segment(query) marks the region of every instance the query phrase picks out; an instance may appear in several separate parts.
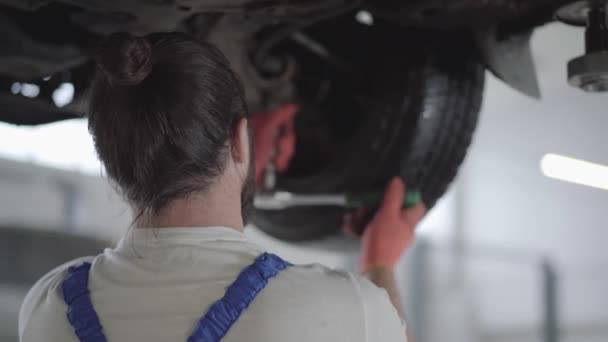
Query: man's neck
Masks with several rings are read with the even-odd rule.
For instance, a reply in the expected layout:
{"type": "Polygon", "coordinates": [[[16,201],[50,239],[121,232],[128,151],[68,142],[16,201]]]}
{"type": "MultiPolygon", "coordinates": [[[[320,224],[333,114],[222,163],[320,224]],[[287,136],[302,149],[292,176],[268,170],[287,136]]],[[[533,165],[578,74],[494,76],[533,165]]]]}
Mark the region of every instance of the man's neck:
{"type": "Polygon", "coordinates": [[[193,195],[186,198],[174,200],[170,203],[157,214],[150,218],[139,220],[135,223],[137,227],[152,227],[156,228],[175,227],[227,227],[242,231],[244,227],[241,210],[240,198],[235,198],[222,191],[210,191],[202,195],[193,195]]]}

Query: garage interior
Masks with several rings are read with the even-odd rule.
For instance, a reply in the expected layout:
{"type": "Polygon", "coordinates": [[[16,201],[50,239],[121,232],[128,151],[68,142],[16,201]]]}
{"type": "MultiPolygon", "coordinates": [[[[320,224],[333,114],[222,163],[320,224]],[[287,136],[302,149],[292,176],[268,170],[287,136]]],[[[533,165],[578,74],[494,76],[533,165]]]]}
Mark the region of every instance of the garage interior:
{"type": "MultiPolygon", "coordinates": [[[[485,342],[602,342],[608,340],[608,310],[606,290],[608,286],[607,173],[602,173],[598,188],[557,180],[553,168],[568,168],[558,163],[560,155],[608,166],[606,94],[589,94],[568,85],[564,63],[583,51],[582,29],[555,23],[539,28],[532,37],[532,49],[543,99],[532,99],[515,91],[488,73],[480,121],[468,154],[455,182],[418,228],[416,245],[404,256],[400,269],[400,278],[410,330],[416,342],[454,341],[485,342]]],[[[84,120],[77,119],[33,127],[0,124],[0,342],[17,342],[17,322],[20,303],[32,282],[58,264],[78,255],[95,253],[117,241],[131,221],[130,211],[108,184],[96,159],[84,120]]],[[[355,270],[357,242],[340,236],[313,242],[287,243],[272,238],[251,226],[247,233],[266,247],[295,263],[318,262],[328,266],[355,270]]],[[[18,91],[27,92],[27,85],[20,84],[18,91]]]]}

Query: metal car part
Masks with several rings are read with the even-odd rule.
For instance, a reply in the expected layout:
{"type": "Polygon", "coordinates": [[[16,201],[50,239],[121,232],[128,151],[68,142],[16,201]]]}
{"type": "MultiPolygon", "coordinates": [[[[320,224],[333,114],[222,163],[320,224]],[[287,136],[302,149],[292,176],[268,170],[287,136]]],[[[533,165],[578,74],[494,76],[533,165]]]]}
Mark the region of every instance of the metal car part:
{"type": "Polygon", "coordinates": [[[27,1],[17,0],[0,0],[0,4],[2,4],[23,10],[31,11],[36,10],[49,4],[52,0],[31,0],[27,1]]]}
{"type": "Polygon", "coordinates": [[[229,59],[232,67],[238,73],[245,88],[246,100],[251,111],[260,111],[282,102],[292,100],[294,95],[293,85],[291,79],[297,66],[295,59],[288,55],[270,55],[259,63],[263,65],[256,65],[251,58],[251,52],[257,48],[250,38],[250,33],[258,28],[259,22],[243,23],[242,15],[228,14],[218,19],[214,27],[206,36],[206,40],[216,45],[229,59]],[[251,25],[246,29],[242,29],[244,24],[251,25]],[[264,67],[275,70],[259,70],[264,67]]]}
{"type": "Polygon", "coordinates": [[[267,210],[281,210],[289,207],[302,206],[346,206],[347,202],[345,195],[341,196],[337,194],[298,194],[281,191],[280,192],[270,193],[265,193],[257,194],[254,200],[254,205],[256,209],[267,210]]]}
{"type": "Polygon", "coordinates": [[[529,30],[519,34],[514,34],[503,38],[499,37],[496,27],[490,29],[481,31],[476,34],[477,43],[484,61],[493,74],[515,89],[525,94],[534,98],[540,98],[540,90],[535,65],[530,46],[530,40],[533,30],[529,30]]]}
{"type": "Polygon", "coordinates": [[[58,71],[69,69],[82,64],[88,60],[88,56],[77,48],[69,45],[57,45],[33,40],[10,20],[7,16],[0,15],[0,44],[2,48],[0,51],[0,74],[10,75],[21,80],[27,80],[39,77],[42,75],[50,75],[58,71]]]}
{"type": "MultiPolygon", "coordinates": [[[[335,206],[344,207],[349,209],[374,208],[381,205],[384,195],[383,191],[375,191],[359,193],[317,193],[313,194],[297,193],[282,191],[275,192],[264,192],[256,194],[254,201],[254,207],[259,210],[282,210],[290,207],[327,206],[335,206]]],[[[421,195],[418,191],[408,189],[402,201],[402,208],[410,208],[420,203],[421,199],[421,195]]]]}
{"type": "Polygon", "coordinates": [[[563,20],[566,24],[579,25],[584,22],[586,26],[585,37],[585,54],[572,60],[568,64],[568,82],[573,86],[588,92],[603,92],[608,91],[608,31],[607,22],[608,18],[607,11],[608,1],[604,0],[599,1],[589,0],[576,3],[559,10],[556,15],[558,19],[563,20]]]}
{"type": "Polygon", "coordinates": [[[0,117],[2,121],[18,125],[37,125],[49,123],[62,120],[72,119],[80,117],[77,113],[80,112],[74,110],[73,106],[68,106],[60,108],[40,99],[32,99],[21,96],[0,93],[0,103],[2,110],[0,117]],[[27,115],[22,114],[27,113],[27,115]]]}
{"type": "Polygon", "coordinates": [[[570,25],[576,26],[580,26],[585,27],[587,23],[588,14],[590,9],[589,2],[585,0],[586,1],[578,1],[567,5],[557,10],[555,14],[556,19],[570,25]]]}
{"type": "Polygon", "coordinates": [[[249,17],[265,16],[280,20],[304,20],[329,13],[342,8],[355,8],[366,9],[375,16],[396,21],[408,26],[443,28],[485,28],[500,22],[524,21],[529,28],[540,23],[558,9],[575,0],[495,0],[491,1],[483,0],[385,0],[381,1],[369,0],[177,0],[133,0],[115,1],[93,0],[0,0],[0,4],[25,11],[35,11],[50,5],[65,4],[81,10],[73,15],[73,20],[92,32],[103,33],[114,32],[123,30],[138,34],[159,31],[179,30],[186,21],[199,14],[237,14],[249,17]]]}
{"type": "Polygon", "coordinates": [[[440,28],[453,28],[457,27],[468,28],[487,28],[503,22],[523,22],[530,28],[551,19],[551,15],[559,8],[574,1],[571,0],[448,0],[385,0],[381,1],[368,1],[371,13],[375,16],[400,22],[410,26],[440,28]]]}
{"type": "Polygon", "coordinates": [[[116,1],[94,0],[61,0],[57,1],[39,0],[22,1],[18,0],[0,0],[0,4],[6,5],[24,10],[35,10],[54,2],[59,2],[86,9],[90,14],[82,16],[77,14],[77,21],[93,32],[106,32],[109,24],[120,23],[113,32],[122,31],[127,31],[137,34],[143,34],[155,32],[178,31],[185,20],[198,13],[222,13],[254,16],[262,14],[271,17],[294,18],[315,16],[358,2],[358,0],[317,0],[295,1],[273,0],[172,0],[130,0],[116,1]]]}
{"type": "MultiPolygon", "coordinates": [[[[498,25],[501,36],[518,37],[517,32],[522,32],[550,20],[554,10],[574,0],[450,0],[384,0],[132,0],[116,1],[94,0],[0,0],[0,15],[5,15],[16,22],[0,20],[5,48],[0,54],[0,72],[13,80],[41,78],[60,70],[72,70],[74,66],[90,60],[90,54],[98,39],[112,32],[127,31],[136,34],[161,31],[186,31],[203,40],[208,40],[219,46],[243,80],[250,109],[254,111],[263,110],[277,103],[293,100],[294,95],[292,77],[302,66],[299,56],[272,49],[279,42],[288,40],[305,47],[343,73],[353,72],[351,63],[335,46],[324,46],[307,35],[303,28],[329,17],[365,8],[379,23],[385,19],[407,26],[454,29],[462,27],[486,30],[489,24],[498,25]],[[270,29],[277,33],[264,42],[256,42],[253,38],[262,30],[270,29]],[[17,46],[17,42],[29,48],[20,59],[5,46],[17,46]],[[57,35],[47,28],[59,19],[66,24],[57,35]],[[280,72],[268,74],[265,69],[269,66],[280,72]],[[85,50],[88,57],[81,56],[85,50]]],[[[533,74],[516,70],[513,65],[533,66],[524,47],[514,52],[507,51],[508,46],[517,44],[486,35],[485,47],[498,47],[509,53],[500,54],[484,51],[486,63],[498,76],[517,89],[535,97],[536,92],[533,74]],[[512,65],[507,55],[519,56],[512,65]]],[[[31,124],[49,122],[69,116],[67,108],[58,109],[51,107],[46,115],[42,110],[33,111],[37,117],[19,120],[5,113],[0,120],[31,124]]],[[[81,87],[87,84],[90,75],[81,74],[76,83],[81,87]]],[[[20,103],[30,99],[18,99],[20,103]]]]}

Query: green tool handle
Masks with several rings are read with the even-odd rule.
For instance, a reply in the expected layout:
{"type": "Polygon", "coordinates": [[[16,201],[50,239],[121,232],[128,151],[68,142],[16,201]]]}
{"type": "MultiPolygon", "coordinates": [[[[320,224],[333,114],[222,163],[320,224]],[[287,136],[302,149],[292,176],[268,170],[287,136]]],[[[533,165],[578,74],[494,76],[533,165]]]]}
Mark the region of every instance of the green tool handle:
{"type": "MultiPolygon", "coordinates": [[[[346,193],[346,208],[352,209],[368,207],[378,207],[382,202],[384,194],[381,190],[376,192],[358,193],[359,194],[351,193],[346,193]]],[[[405,208],[409,208],[413,207],[421,201],[421,195],[419,191],[407,189],[402,206],[405,208]]]]}

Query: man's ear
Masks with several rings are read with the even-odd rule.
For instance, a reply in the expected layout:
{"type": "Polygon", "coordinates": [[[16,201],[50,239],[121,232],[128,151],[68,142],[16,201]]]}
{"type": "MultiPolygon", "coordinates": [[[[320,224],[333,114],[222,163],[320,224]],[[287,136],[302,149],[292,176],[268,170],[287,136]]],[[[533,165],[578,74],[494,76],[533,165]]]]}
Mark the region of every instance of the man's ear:
{"type": "Polygon", "coordinates": [[[235,127],[235,129],[232,147],[232,152],[233,158],[236,163],[242,163],[246,164],[250,162],[251,155],[249,155],[250,147],[249,134],[248,129],[249,123],[247,118],[244,117],[239,119],[235,127]]]}

